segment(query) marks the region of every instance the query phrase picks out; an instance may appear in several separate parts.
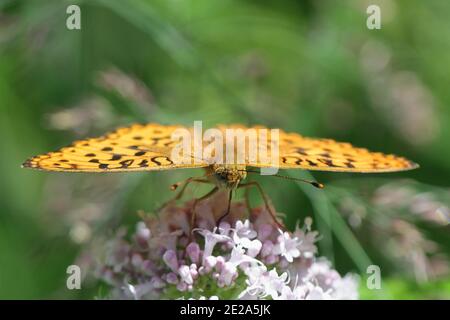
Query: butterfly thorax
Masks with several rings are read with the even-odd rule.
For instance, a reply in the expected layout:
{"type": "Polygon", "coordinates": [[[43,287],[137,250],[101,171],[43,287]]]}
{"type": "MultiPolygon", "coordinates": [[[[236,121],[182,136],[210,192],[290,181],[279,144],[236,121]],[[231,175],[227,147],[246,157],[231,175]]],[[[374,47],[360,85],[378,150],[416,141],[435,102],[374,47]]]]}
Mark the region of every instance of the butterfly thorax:
{"type": "Polygon", "coordinates": [[[246,165],[225,165],[213,164],[207,168],[208,174],[211,174],[211,176],[214,181],[219,188],[234,189],[238,186],[241,181],[246,178],[247,173],[246,172],[246,165]]]}

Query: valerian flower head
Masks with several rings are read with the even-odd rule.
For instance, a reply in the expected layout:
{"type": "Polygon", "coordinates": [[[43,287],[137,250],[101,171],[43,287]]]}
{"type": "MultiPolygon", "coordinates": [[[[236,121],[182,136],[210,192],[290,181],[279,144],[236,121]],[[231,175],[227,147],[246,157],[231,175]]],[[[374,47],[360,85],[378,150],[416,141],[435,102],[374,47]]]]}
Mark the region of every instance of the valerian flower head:
{"type": "Polygon", "coordinates": [[[302,228],[298,226],[293,233],[280,229],[271,219],[269,212],[263,207],[253,209],[249,217],[243,203],[232,203],[231,214],[225,218],[217,228],[214,223],[223,213],[226,203],[224,199],[218,196],[202,202],[196,213],[195,226],[189,226],[192,215],[192,202],[188,202],[184,207],[168,206],[159,213],[159,219],[154,216],[146,217],[137,224],[136,230],[130,241],[126,241],[124,232],[120,231],[114,239],[108,241],[103,253],[104,257],[96,267],[96,276],[111,286],[110,297],[124,299],[275,299],[289,300],[310,299],[358,299],[357,279],[351,275],[341,277],[324,258],[316,259],[317,249],[315,245],[318,233],[311,230],[311,219],[307,220],[302,228]]]}

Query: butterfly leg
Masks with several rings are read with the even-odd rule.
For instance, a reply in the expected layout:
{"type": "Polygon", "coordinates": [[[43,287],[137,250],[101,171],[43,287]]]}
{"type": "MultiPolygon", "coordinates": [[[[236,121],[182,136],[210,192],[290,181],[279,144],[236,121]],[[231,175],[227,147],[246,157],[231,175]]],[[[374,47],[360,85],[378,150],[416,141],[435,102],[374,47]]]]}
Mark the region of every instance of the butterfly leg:
{"type": "Polygon", "coordinates": [[[275,212],[273,212],[272,208],[270,205],[270,201],[260,185],[260,184],[255,181],[250,181],[252,182],[244,183],[240,184],[237,188],[243,188],[256,187],[261,195],[265,204],[266,208],[274,221],[278,227],[284,230],[285,229],[284,225],[280,222],[278,220],[275,212]]]}
{"type": "Polygon", "coordinates": [[[198,203],[210,197],[216,193],[219,189],[217,186],[210,191],[206,194],[199,198],[196,198],[194,201],[192,210],[191,221],[191,231],[195,225],[196,215],[195,210],[198,203]]]}
{"type": "Polygon", "coordinates": [[[249,188],[245,188],[244,195],[245,202],[248,214],[248,217],[250,217],[252,212],[250,201],[250,197],[249,188]]]}
{"type": "Polygon", "coordinates": [[[232,197],[233,193],[233,190],[229,189],[228,192],[229,192],[228,199],[228,203],[226,212],[219,218],[216,224],[219,226],[223,219],[230,213],[232,197]]]}
{"type": "MultiPolygon", "coordinates": [[[[198,178],[187,178],[189,179],[185,180],[183,187],[181,189],[178,193],[174,198],[173,200],[179,200],[183,195],[188,185],[193,182],[202,183],[211,184],[212,182],[206,179],[198,178]]],[[[178,186],[178,184],[175,184],[171,186],[172,190],[176,190],[176,189],[178,186]]]]}
{"type": "Polygon", "coordinates": [[[202,183],[206,183],[210,184],[212,182],[208,180],[200,178],[192,177],[172,185],[171,188],[172,191],[176,190],[181,184],[183,184],[182,188],[179,191],[173,198],[168,201],[167,201],[160,206],[157,210],[157,212],[161,211],[164,208],[169,204],[182,198],[183,195],[189,184],[193,182],[202,183]]]}

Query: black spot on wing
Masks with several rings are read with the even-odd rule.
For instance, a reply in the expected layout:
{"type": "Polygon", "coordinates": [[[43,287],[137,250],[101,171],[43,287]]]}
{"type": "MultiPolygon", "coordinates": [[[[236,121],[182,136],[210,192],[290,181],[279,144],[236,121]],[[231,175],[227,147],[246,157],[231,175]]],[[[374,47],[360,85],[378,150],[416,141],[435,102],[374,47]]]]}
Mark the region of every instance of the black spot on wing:
{"type": "Polygon", "coordinates": [[[148,167],[148,160],[145,159],[141,161],[138,165],[141,167],[148,167]]]}
{"type": "Polygon", "coordinates": [[[113,154],[113,155],[110,160],[115,161],[120,160],[122,157],[122,155],[118,154],[113,154]]]}
{"type": "Polygon", "coordinates": [[[296,148],[295,152],[300,154],[303,155],[307,156],[308,155],[307,150],[308,149],[304,148],[298,147],[300,148],[296,148]]]}
{"type": "Polygon", "coordinates": [[[121,168],[126,168],[130,166],[130,164],[131,166],[134,160],[132,159],[127,159],[129,160],[124,160],[120,162],[121,166],[121,168]]]}
{"type": "Polygon", "coordinates": [[[144,151],[139,151],[134,154],[136,156],[142,156],[146,154],[146,152],[144,151]]]}
{"type": "Polygon", "coordinates": [[[345,162],[344,165],[348,168],[355,168],[355,166],[350,162],[345,162]]]}
{"type": "Polygon", "coordinates": [[[174,162],[167,157],[163,156],[155,156],[157,157],[153,157],[149,160],[151,161],[157,165],[160,166],[162,165],[161,159],[163,159],[167,161],[172,165],[173,163],[174,162]]]}
{"type": "Polygon", "coordinates": [[[287,157],[282,157],[282,163],[287,164],[288,164],[288,158],[290,158],[294,159],[294,163],[297,165],[301,165],[301,163],[303,160],[303,159],[293,156],[285,156],[287,157]]]}
{"type": "Polygon", "coordinates": [[[334,164],[333,161],[329,159],[325,159],[319,158],[318,161],[330,167],[341,167],[339,166],[334,164]]]}

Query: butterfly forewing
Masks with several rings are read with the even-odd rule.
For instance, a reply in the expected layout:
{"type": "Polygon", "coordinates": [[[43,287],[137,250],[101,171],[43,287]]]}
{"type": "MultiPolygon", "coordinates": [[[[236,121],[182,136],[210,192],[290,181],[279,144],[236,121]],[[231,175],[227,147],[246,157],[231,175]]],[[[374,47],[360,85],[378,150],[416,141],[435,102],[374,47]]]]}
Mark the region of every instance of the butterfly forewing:
{"type": "Polygon", "coordinates": [[[115,171],[137,171],[203,167],[207,165],[205,162],[199,161],[187,164],[174,161],[171,157],[171,150],[178,142],[171,138],[172,132],[181,127],[177,126],[164,126],[155,124],[141,125],[137,124],[129,127],[120,128],[102,137],[76,141],[72,145],[53,152],[31,158],[24,163],[25,167],[54,171],[96,172],[115,171]]]}

